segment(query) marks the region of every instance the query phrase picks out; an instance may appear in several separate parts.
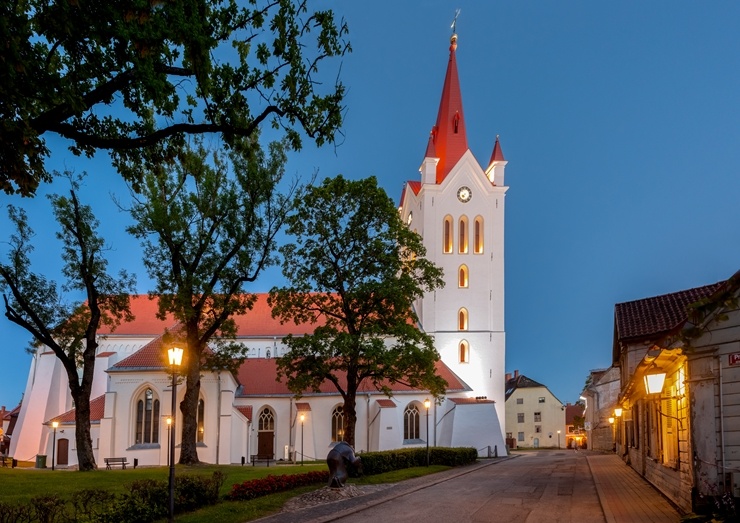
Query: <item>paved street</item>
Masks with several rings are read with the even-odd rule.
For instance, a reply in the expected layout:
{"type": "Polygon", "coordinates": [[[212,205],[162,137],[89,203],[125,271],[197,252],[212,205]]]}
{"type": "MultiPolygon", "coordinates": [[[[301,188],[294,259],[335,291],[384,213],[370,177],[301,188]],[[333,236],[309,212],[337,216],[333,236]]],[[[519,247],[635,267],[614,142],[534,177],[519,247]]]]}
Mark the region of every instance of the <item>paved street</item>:
{"type": "Polygon", "coordinates": [[[271,522],[320,522],[365,523],[369,521],[383,522],[444,523],[490,522],[501,523],[550,523],[557,522],[590,523],[678,523],[681,515],[642,478],[613,454],[545,450],[521,453],[507,461],[487,462],[401,483],[383,492],[292,513],[283,513],[264,520],[271,522]]]}

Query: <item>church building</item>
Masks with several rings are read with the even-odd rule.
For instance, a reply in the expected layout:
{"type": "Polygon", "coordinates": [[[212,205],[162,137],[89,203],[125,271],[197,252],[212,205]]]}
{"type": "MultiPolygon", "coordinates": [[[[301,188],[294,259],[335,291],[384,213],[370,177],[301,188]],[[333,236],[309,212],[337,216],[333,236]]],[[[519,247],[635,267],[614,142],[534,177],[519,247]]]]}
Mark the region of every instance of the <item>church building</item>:
{"type": "MultiPolygon", "coordinates": [[[[497,136],[489,162],[482,167],[468,147],[456,58],[457,36],[453,34],[439,109],[420,168],[421,178],[405,183],[399,210],[406,224],[422,236],[429,259],[444,269],[446,285],[415,303],[420,328],[433,336],[441,358],[436,370],[449,383],[445,398],[426,407],[429,392],[394,384],[391,398],[368,386],[358,393],[355,448],[360,452],[419,446],[475,447],[481,456],[506,453],[503,430],[505,423],[504,241],[505,159],[497,136]]],[[[255,455],[269,455],[278,460],[324,460],[333,442],[343,440],[342,398],[329,382],[317,393],[308,391],[298,399],[276,377],[275,357],[285,355],[284,335],[305,336],[313,326],[282,324],[272,318],[265,294],[259,295],[252,311],[235,319],[238,325],[237,341],[248,347],[248,357],[236,372],[203,371],[201,382],[197,439],[199,460],[211,463],[240,463],[255,455]]],[[[131,298],[135,319],[112,332],[101,331],[91,402],[93,448],[98,466],[108,457],[124,457],[141,465],[166,465],[168,431],[178,429],[169,425],[172,385],[161,336],[176,326],[175,319],[156,319],[157,304],[144,295],[131,298]]],[[[76,466],[74,408],[61,364],[49,349],[40,348],[34,353],[18,421],[11,440],[10,454],[19,461],[33,461],[37,455],[54,456],[56,467],[76,466]]],[[[177,388],[178,404],[186,387],[177,388]]]]}

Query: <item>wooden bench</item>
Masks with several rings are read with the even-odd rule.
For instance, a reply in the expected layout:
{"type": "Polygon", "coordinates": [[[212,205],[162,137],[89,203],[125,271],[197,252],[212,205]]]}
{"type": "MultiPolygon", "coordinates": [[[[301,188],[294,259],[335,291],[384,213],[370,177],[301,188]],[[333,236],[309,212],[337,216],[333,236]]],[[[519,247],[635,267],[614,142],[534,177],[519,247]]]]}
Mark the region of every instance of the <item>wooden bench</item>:
{"type": "Polygon", "coordinates": [[[258,462],[267,464],[267,467],[269,467],[270,463],[275,461],[273,455],[251,455],[251,462],[253,467],[258,462]]]}
{"type": "Polygon", "coordinates": [[[126,457],[112,457],[110,458],[104,458],[107,470],[111,470],[112,466],[121,465],[122,469],[126,469],[126,466],[128,462],[126,457]]]}

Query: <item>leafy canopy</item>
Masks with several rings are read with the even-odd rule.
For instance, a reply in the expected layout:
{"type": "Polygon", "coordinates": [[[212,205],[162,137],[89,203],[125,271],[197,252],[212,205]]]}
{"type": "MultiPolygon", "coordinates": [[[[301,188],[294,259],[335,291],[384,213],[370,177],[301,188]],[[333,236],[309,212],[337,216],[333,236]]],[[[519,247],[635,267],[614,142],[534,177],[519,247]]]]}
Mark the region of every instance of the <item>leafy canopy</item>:
{"type": "Polygon", "coordinates": [[[345,411],[354,412],[354,403],[347,405],[347,399],[352,400],[361,383],[367,379],[377,389],[390,395],[390,383],[399,382],[430,390],[435,395],[443,394],[446,383],[435,372],[435,363],[440,359],[431,338],[417,327],[413,304],[422,294],[443,286],[442,270],[426,259],[421,237],[403,224],[393,203],[373,177],[358,181],[349,181],[340,175],[312,188],[296,205],[296,211],[287,219],[288,231],[295,241],[282,247],[283,273],[289,283],[287,287],[271,290],[270,298],[274,314],[284,321],[316,324],[313,334],[300,337],[288,336],[285,341],[291,351],[278,360],[279,374],[286,377],[291,390],[298,394],[308,390],[318,390],[323,381],[332,382],[345,399],[345,411]]]}
{"type": "Polygon", "coordinates": [[[0,190],[32,196],[40,182],[52,180],[44,164],[50,152],[45,135],[52,132],[72,142],[70,148],[75,154],[92,156],[98,149],[109,150],[117,169],[131,182],[139,182],[142,162],[154,165],[171,160],[169,147],[158,148],[158,157],[143,151],[162,142],[180,148],[188,134],[218,133],[228,145],[241,136],[250,136],[265,123],[283,131],[293,149],[301,147],[301,131],[320,144],[333,141],[341,123],[344,88],[338,80],[324,84],[318,66],[327,58],[340,56],[350,50],[345,21],[335,22],[331,10],[309,10],[309,0],[105,0],[1,0],[0,5],[0,33],[3,43],[3,58],[0,62],[0,190]]]}

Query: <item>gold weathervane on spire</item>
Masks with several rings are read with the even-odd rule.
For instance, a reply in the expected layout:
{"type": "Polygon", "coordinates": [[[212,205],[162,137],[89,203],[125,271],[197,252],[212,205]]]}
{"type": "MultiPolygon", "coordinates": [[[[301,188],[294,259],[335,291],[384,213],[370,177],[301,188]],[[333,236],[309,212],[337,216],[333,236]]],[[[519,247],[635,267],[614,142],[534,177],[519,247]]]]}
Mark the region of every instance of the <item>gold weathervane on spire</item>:
{"type": "Polygon", "coordinates": [[[461,10],[459,7],[457,10],[456,8],[455,15],[453,21],[451,25],[452,33],[455,34],[456,34],[456,25],[457,19],[460,14],[461,10]]]}

